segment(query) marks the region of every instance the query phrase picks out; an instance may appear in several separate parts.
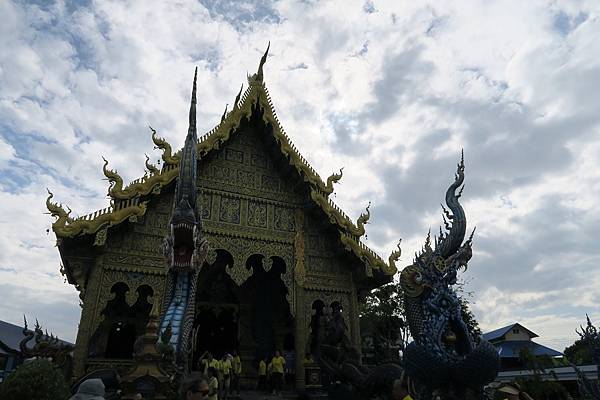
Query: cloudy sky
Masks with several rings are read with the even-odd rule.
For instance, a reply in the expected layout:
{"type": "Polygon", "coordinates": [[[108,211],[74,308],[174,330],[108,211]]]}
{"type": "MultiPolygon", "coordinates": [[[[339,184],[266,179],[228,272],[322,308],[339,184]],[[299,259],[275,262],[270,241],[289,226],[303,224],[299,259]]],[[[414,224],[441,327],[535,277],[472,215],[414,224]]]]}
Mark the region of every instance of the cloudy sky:
{"type": "Polygon", "coordinates": [[[282,124],[303,155],[324,177],[343,166],[344,176],[333,199],[355,219],[370,200],[373,204],[367,243],[386,259],[400,236],[404,239],[401,265],[408,265],[430,227],[436,230],[441,221],[439,206],[463,147],[466,161],[466,188],[462,198],[470,226],[477,226],[473,258],[464,277],[474,294],[474,310],[484,331],[518,321],[540,335],[539,342],[561,350],[576,338],[574,330],[588,313],[600,325],[600,248],[594,239],[600,236],[600,45],[599,1],[509,1],[462,0],[450,2],[400,1],[234,1],[184,0],[169,2],[130,1],[28,2],[0,0],[0,307],[0,319],[19,324],[23,313],[38,318],[49,329],[70,341],[75,338],[80,311],[76,291],[62,280],[54,235],[45,233],[53,221],[45,212],[46,186],[80,215],[108,205],[101,166],[103,154],[127,181],[143,176],[144,152],[157,159],[147,126],[152,125],[177,148],[183,144],[193,66],[199,66],[199,132],[207,131],[217,124],[226,103],[231,104],[248,71],[253,74],[269,39],[271,48],[264,75],[282,124]]]}

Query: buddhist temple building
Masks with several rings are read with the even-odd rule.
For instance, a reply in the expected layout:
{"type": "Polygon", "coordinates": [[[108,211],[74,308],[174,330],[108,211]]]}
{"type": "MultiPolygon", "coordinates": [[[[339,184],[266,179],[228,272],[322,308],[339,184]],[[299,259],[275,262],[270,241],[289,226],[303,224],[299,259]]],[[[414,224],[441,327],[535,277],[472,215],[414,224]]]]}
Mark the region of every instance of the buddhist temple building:
{"type": "MultiPolygon", "coordinates": [[[[295,147],[281,126],[263,78],[264,55],[256,74],[248,76],[248,87],[238,94],[231,109],[211,131],[197,138],[196,208],[201,210],[202,231],[210,246],[196,283],[192,344],[193,364],[208,350],[217,357],[238,350],[243,362],[242,384],[250,385],[256,378],[256,360],[278,349],[295,354],[296,387],[301,388],[306,384],[302,361],[305,353],[314,352],[321,325],[319,320],[333,305],[341,308],[351,341],[360,349],[358,309],[363,294],[392,280],[400,252],[398,248],[385,261],[361,241],[370,215],[368,206],[356,220],[349,218],[331,199],[333,185],[342,178],[342,170],[323,180],[295,147]]],[[[110,207],[77,218],[71,217],[71,210],[55,201],[58,195],[49,194],[46,205],[55,220],[52,226],[62,262],[61,272],[80,293],[82,311],[74,356],[74,376],[79,377],[97,369],[114,368],[124,375],[133,367],[136,340],[145,333],[154,304],[162,303],[166,294],[167,268],[162,244],[168,234],[182,152],[175,150],[153,129],[150,138],[162,152],[160,167],[146,160],[147,175],[127,184],[105,159],[103,171],[109,182],[110,207]]]]}

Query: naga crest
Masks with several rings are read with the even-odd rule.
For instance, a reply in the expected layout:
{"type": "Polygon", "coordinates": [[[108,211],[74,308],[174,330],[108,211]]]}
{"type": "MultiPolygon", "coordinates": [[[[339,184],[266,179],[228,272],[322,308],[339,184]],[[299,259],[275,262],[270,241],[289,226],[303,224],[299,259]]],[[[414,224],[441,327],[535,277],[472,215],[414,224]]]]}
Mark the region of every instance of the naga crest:
{"type": "Polygon", "coordinates": [[[193,85],[189,119],[189,128],[179,162],[179,173],[176,188],[174,207],[170,223],[170,233],[165,240],[164,247],[164,253],[171,266],[175,268],[186,268],[195,267],[197,262],[204,259],[196,251],[201,245],[204,241],[201,236],[202,228],[202,220],[197,205],[196,183],[197,175],[197,161],[196,146],[197,142],[196,115],[196,90],[197,68],[196,68],[193,85]]]}
{"type": "MultiPolygon", "coordinates": [[[[499,358],[496,350],[492,345],[471,335],[461,315],[461,305],[458,297],[452,286],[456,284],[458,269],[465,268],[472,255],[471,245],[474,231],[465,243],[466,220],[463,208],[458,201],[462,193],[464,177],[464,160],[462,156],[454,180],[446,192],[446,203],[450,211],[442,206],[444,211],[445,233],[440,227],[440,235],[435,239],[432,247],[430,234],[428,234],[424,247],[415,257],[413,264],[407,267],[401,272],[400,281],[403,291],[408,323],[414,341],[406,348],[405,357],[407,375],[419,386],[426,387],[430,392],[443,387],[452,387],[451,391],[455,393],[477,393],[496,377],[499,367],[499,358]]],[[[418,398],[427,398],[421,393],[418,398]]]]}

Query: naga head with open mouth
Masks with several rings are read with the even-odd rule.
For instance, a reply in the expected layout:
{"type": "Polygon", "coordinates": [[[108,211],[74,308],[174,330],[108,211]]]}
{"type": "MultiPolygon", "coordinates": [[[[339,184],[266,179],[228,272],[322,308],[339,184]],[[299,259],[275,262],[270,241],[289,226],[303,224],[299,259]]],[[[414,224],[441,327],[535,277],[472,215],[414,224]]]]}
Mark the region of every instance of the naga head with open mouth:
{"type": "Polygon", "coordinates": [[[463,243],[466,231],[466,218],[462,207],[458,200],[462,193],[462,186],[464,179],[464,161],[462,156],[454,180],[446,192],[446,203],[450,211],[443,207],[444,214],[445,232],[440,228],[440,235],[434,240],[433,248],[429,233],[425,245],[412,264],[401,272],[400,282],[403,290],[407,319],[414,342],[407,346],[405,353],[405,362],[407,375],[420,386],[433,390],[441,388],[452,388],[453,392],[466,390],[477,391],[494,379],[499,369],[499,360],[497,352],[491,344],[472,336],[462,317],[460,301],[452,286],[456,284],[458,269],[467,269],[467,264],[472,256],[472,244],[473,234],[463,243]]]}
{"type": "Polygon", "coordinates": [[[196,181],[197,177],[197,161],[196,146],[197,142],[196,115],[196,89],[197,67],[195,70],[189,118],[189,127],[184,146],[180,157],[178,178],[176,188],[173,213],[170,222],[170,234],[166,237],[164,247],[164,254],[172,268],[181,269],[192,268],[203,259],[197,252],[203,242],[202,237],[202,221],[197,203],[196,181]]]}

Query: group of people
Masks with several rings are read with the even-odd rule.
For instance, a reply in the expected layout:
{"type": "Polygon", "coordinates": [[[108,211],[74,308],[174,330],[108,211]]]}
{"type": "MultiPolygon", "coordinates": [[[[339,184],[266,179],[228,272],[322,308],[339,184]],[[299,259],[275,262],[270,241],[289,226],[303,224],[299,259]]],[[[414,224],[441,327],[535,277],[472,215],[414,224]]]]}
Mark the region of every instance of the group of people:
{"type": "Polygon", "coordinates": [[[236,350],[230,354],[224,354],[221,359],[215,359],[209,351],[199,360],[198,369],[206,378],[210,393],[208,399],[211,400],[227,400],[230,393],[236,392],[239,396],[240,391],[239,386],[239,381],[242,370],[241,360],[236,350]]]}

